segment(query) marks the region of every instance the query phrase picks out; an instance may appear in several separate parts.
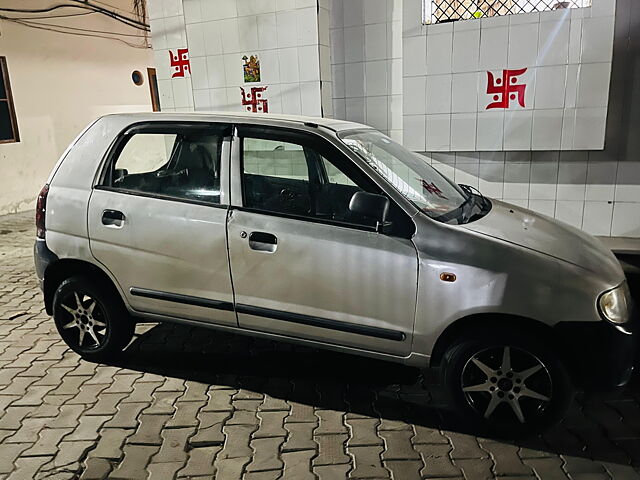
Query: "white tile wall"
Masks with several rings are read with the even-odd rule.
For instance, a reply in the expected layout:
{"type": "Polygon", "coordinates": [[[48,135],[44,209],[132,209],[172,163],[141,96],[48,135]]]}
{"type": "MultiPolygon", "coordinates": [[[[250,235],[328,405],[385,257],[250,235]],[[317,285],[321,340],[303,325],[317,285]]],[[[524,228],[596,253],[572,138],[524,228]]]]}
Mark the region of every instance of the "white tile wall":
{"type": "MultiPolygon", "coordinates": [[[[549,12],[514,15],[423,26],[412,19],[420,13],[418,0],[406,0],[404,4],[403,27],[403,77],[426,77],[427,90],[425,115],[476,113],[476,124],[470,130],[476,132],[475,142],[463,141],[463,136],[453,132],[451,146],[464,144],[482,151],[491,149],[542,150],[586,150],[603,148],[612,56],[615,0],[594,0],[594,8],[560,10],[549,12]],[[503,69],[528,69],[515,81],[526,86],[524,108],[512,99],[508,109],[487,111],[486,107],[492,102],[492,95],[487,94],[488,71],[501,80],[503,69]],[[451,75],[450,92],[446,91],[446,75],[451,75]],[[522,113],[534,109],[534,114],[522,113]]],[[[421,114],[421,106],[411,105],[406,115],[421,114]]],[[[465,117],[465,125],[470,126],[471,117],[465,117]]],[[[415,86],[419,82],[415,80],[408,85],[415,86]]]]}
{"type": "Polygon", "coordinates": [[[594,234],[640,237],[640,162],[619,162],[602,150],[612,56],[614,0],[594,0],[594,7],[542,15],[530,14],[425,27],[420,23],[421,0],[375,0],[321,1],[318,8],[314,0],[225,0],[213,9],[209,0],[156,0],[150,6],[154,50],[163,110],[241,110],[239,86],[243,84],[240,53],[259,53],[271,110],[297,114],[323,114],[370,124],[418,152],[430,152],[426,160],[457,182],[477,186],[484,194],[538,211],[594,234]],[[525,109],[487,110],[486,70],[499,74],[504,68],[529,68],[520,81],[528,83],[525,109]],[[168,50],[189,46],[192,72],[187,78],[170,79],[168,50]]]}
{"type": "MultiPolygon", "coordinates": [[[[332,108],[334,117],[369,124],[397,139],[401,139],[403,131],[403,108],[407,97],[402,95],[404,83],[418,99],[409,106],[417,114],[426,114],[425,77],[413,83],[409,78],[413,73],[418,77],[423,74],[426,67],[426,41],[422,39],[421,44],[414,47],[420,51],[417,64],[410,67],[403,59],[402,23],[401,18],[403,0],[330,0],[330,57],[333,92],[332,108]]],[[[421,144],[424,149],[425,123],[423,118],[420,130],[421,144]]]]}
{"type": "Polygon", "coordinates": [[[268,86],[265,97],[269,100],[269,112],[315,115],[332,110],[331,93],[332,87],[328,47],[328,32],[329,12],[325,5],[319,7],[315,0],[203,0],[154,0],[162,4],[162,8],[151,8],[153,45],[156,55],[162,109],[214,109],[242,111],[240,87],[268,86]],[[168,49],[189,47],[192,75],[184,79],[168,79],[168,49]],[[244,84],[242,56],[257,54],[261,64],[261,82],[244,84]],[[324,103],[320,79],[325,80],[324,103]],[[321,22],[326,29],[322,36],[318,27],[321,22]]]}

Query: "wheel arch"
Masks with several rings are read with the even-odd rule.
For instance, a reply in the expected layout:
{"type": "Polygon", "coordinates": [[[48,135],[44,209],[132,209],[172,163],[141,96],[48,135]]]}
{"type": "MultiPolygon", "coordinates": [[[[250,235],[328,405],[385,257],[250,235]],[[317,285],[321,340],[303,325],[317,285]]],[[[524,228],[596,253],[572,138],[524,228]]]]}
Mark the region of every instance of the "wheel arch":
{"type": "Polygon", "coordinates": [[[462,335],[471,332],[483,330],[490,328],[507,328],[512,330],[515,328],[522,331],[526,331],[548,341],[555,346],[555,340],[553,334],[553,328],[548,325],[537,320],[521,316],[508,314],[486,313],[480,313],[463,317],[455,321],[446,327],[437,339],[434,345],[430,359],[430,366],[439,366],[446,351],[453,341],[462,335]]]}
{"type": "Polygon", "coordinates": [[[121,293],[112,279],[103,269],[96,265],[85,260],[71,259],[61,259],[48,266],[45,272],[43,288],[45,308],[48,315],[52,315],[53,311],[53,301],[54,295],[57,289],[64,280],[76,275],[87,275],[111,289],[123,300],[121,293]]]}

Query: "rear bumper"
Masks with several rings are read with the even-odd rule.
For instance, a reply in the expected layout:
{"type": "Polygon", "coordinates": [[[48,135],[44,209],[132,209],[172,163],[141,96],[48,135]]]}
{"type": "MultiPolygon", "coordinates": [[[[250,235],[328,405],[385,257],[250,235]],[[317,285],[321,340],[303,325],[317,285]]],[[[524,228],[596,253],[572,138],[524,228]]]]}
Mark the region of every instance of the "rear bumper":
{"type": "Polygon", "coordinates": [[[565,362],[570,368],[574,381],[578,386],[591,390],[614,390],[627,384],[632,376],[638,347],[637,323],[633,317],[628,325],[631,325],[629,332],[623,332],[605,321],[595,322],[562,322],[556,326],[559,341],[558,346],[563,355],[565,362]]]}
{"type": "Polygon", "coordinates": [[[36,273],[39,281],[40,289],[44,291],[44,282],[45,272],[49,265],[57,261],[58,257],[50,250],[48,248],[45,241],[39,239],[35,241],[34,248],[34,260],[36,273]]]}

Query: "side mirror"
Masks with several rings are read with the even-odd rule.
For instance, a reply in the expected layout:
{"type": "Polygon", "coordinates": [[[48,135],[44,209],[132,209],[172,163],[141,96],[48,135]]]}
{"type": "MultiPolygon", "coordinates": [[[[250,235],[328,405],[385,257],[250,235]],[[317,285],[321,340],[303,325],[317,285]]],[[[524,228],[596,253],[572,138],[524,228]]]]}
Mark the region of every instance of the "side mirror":
{"type": "Polygon", "coordinates": [[[128,170],[126,169],[115,169],[114,172],[114,183],[121,181],[124,177],[128,175],[128,170]]]}
{"type": "Polygon", "coordinates": [[[391,226],[391,222],[387,222],[386,220],[390,206],[390,200],[385,196],[362,191],[358,191],[352,195],[349,205],[349,209],[351,212],[376,221],[376,230],[380,233],[389,233],[391,226]]]}

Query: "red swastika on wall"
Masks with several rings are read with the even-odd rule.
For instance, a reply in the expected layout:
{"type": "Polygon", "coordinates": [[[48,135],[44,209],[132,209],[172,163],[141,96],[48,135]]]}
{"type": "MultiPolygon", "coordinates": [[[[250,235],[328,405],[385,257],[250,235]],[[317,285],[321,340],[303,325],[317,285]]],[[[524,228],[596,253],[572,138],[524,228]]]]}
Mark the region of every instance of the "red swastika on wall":
{"type": "Polygon", "coordinates": [[[174,55],[172,51],[169,51],[170,57],[170,65],[172,69],[172,78],[177,77],[185,77],[186,72],[190,73],[190,63],[188,55],[188,48],[182,48],[177,50],[177,54],[174,55]]]}
{"type": "Polygon", "coordinates": [[[268,100],[263,98],[263,92],[267,89],[267,85],[262,87],[251,87],[250,91],[248,94],[243,87],[240,87],[242,95],[242,105],[247,106],[246,110],[256,113],[258,112],[263,113],[268,113],[268,100]]]}
{"type": "Polygon", "coordinates": [[[485,109],[493,109],[497,108],[506,109],[510,109],[510,101],[517,99],[520,106],[525,108],[525,98],[526,84],[517,84],[518,77],[526,72],[527,68],[513,70],[503,70],[502,78],[495,78],[491,72],[488,72],[487,94],[493,94],[493,102],[488,105],[485,109]]]}

